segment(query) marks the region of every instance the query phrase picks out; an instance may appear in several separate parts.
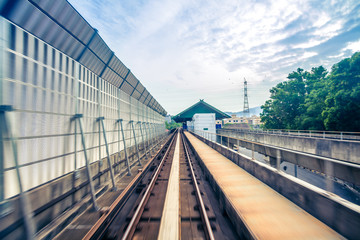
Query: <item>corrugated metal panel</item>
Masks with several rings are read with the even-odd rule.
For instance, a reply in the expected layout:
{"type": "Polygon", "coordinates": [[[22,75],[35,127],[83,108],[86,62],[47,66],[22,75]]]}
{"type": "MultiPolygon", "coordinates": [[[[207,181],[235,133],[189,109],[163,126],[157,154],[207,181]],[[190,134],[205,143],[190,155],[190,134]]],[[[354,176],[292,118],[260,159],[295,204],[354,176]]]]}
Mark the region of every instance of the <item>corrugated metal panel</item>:
{"type": "Polygon", "coordinates": [[[106,79],[114,85],[114,86],[119,87],[123,81],[121,77],[119,76],[113,71],[109,68],[107,67],[104,72],[103,74],[103,78],[106,79]]]}
{"type": "Polygon", "coordinates": [[[156,101],[155,98],[152,106],[155,110],[157,110],[157,106],[158,106],[156,101]]]}
{"type": "Polygon", "coordinates": [[[149,107],[154,108],[154,106],[155,100],[152,96],[151,99],[148,104],[149,107]]]}
{"type": "Polygon", "coordinates": [[[157,111],[160,112],[160,110],[159,103],[157,102],[155,103],[157,111]]]}
{"type": "Polygon", "coordinates": [[[149,95],[146,100],[145,103],[146,106],[149,106],[149,104],[152,99],[152,97],[150,93],[149,94],[149,95]]]}
{"type": "Polygon", "coordinates": [[[103,78],[108,80],[108,81],[114,85],[116,85],[117,81],[118,77],[119,78],[111,69],[107,68],[106,68],[103,75],[103,78]]]}
{"type": "Polygon", "coordinates": [[[143,100],[144,105],[146,105],[147,95],[148,97],[149,93],[145,88],[145,92],[143,93],[144,101],[143,100]]]}
{"type": "Polygon", "coordinates": [[[136,90],[135,90],[132,95],[132,97],[133,97],[138,100],[139,100],[141,94],[136,90]]]}
{"type": "Polygon", "coordinates": [[[62,25],[67,29],[85,44],[87,44],[93,34],[94,30],[70,4],[66,1],[32,0],[33,3],[46,12],[58,22],[62,25]],[[69,16],[66,18],[62,15],[69,16]]]}
{"type": "Polygon", "coordinates": [[[135,76],[134,76],[132,72],[131,71],[126,79],[134,88],[138,82],[138,81],[135,76]]]}
{"type": "Polygon", "coordinates": [[[88,49],[86,49],[86,50],[81,58],[79,62],[83,64],[93,71],[95,73],[98,75],[100,74],[105,65],[105,64],[95,57],[94,53],[93,53],[88,49]]]}
{"type": "Polygon", "coordinates": [[[125,78],[126,74],[127,74],[128,70],[124,64],[115,56],[111,59],[111,60],[109,64],[109,67],[113,69],[116,72],[123,78],[125,78]]]}
{"type": "MultiPolygon", "coordinates": [[[[69,3],[64,0],[53,1],[43,0],[2,0],[0,4],[1,11],[4,17],[40,38],[72,58],[78,61],[81,56],[80,62],[86,67],[98,75],[103,72],[105,65],[111,56],[112,52],[102,39],[96,32],[69,3]],[[89,42],[91,51],[88,49],[84,50],[89,42]],[[7,6],[7,10],[1,9],[7,6]]],[[[129,70],[115,55],[110,62],[108,66],[122,78],[124,79],[129,70]]],[[[102,77],[117,87],[121,85],[122,80],[110,73],[102,77]]],[[[138,80],[131,72],[127,80],[134,88],[137,84],[138,80]]],[[[123,88],[130,94],[129,87],[125,85],[123,88]]],[[[141,95],[142,92],[142,84],[137,89],[141,95]]]]}
{"type": "Polygon", "coordinates": [[[92,40],[88,47],[98,56],[99,56],[101,60],[105,63],[107,63],[109,59],[112,55],[112,52],[109,47],[108,47],[100,36],[101,35],[96,34],[94,38],[92,40]]]}
{"type": "Polygon", "coordinates": [[[147,91],[147,90],[146,88],[143,94],[143,95],[146,99],[150,93],[147,91]]]}
{"type": "Polygon", "coordinates": [[[138,91],[140,92],[138,93],[143,93],[143,92],[145,89],[143,85],[141,83],[140,81],[136,88],[137,90],[138,91]]]}
{"type": "MultiPolygon", "coordinates": [[[[30,3],[25,0],[19,0],[11,3],[13,5],[11,9],[5,9],[8,11],[1,11],[4,16],[19,25],[23,27],[26,22],[26,20],[32,16],[33,12],[37,9],[30,4],[30,3]]],[[[11,2],[11,0],[10,0],[6,2],[11,2]]]]}
{"type": "Polygon", "coordinates": [[[144,103],[145,99],[144,95],[142,95],[139,100],[141,103],[144,103]]]}
{"type": "Polygon", "coordinates": [[[130,71],[121,61],[121,64],[120,69],[116,71],[121,77],[125,78],[129,71],[130,71]]]}
{"type": "Polygon", "coordinates": [[[121,87],[120,89],[126,93],[130,95],[132,92],[134,88],[128,83],[126,82],[124,82],[121,87]]]}

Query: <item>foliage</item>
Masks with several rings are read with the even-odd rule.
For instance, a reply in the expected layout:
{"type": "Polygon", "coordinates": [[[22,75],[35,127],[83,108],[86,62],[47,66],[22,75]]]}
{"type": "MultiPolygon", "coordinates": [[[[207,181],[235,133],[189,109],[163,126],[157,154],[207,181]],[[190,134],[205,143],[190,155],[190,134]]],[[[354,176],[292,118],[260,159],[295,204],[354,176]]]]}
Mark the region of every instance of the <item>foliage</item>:
{"type": "Polygon", "coordinates": [[[304,70],[300,68],[288,75],[288,80],[278,84],[270,90],[271,95],[270,100],[266,101],[262,108],[261,118],[265,128],[270,129],[293,129],[316,130],[349,131],[360,131],[360,100],[360,52],[354,54],[351,58],[347,58],[334,65],[329,75],[325,68],[321,66],[312,68],[310,72],[304,70]]]}
{"type": "Polygon", "coordinates": [[[171,123],[165,122],[166,129],[171,130],[182,126],[182,125],[181,123],[177,123],[173,121],[171,123]]]}

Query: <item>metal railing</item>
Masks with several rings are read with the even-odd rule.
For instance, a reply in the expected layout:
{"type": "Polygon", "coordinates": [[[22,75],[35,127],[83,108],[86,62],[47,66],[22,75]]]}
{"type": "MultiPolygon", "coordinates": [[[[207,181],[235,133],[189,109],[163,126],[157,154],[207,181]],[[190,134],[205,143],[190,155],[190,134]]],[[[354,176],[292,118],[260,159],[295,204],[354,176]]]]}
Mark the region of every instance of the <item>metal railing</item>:
{"type": "Polygon", "coordinates": [[[276,135],[287,136],[302,137],[317,138],[330,139],[347,140],[360,141],[360,132],[355,132],[333,131],[328,131],[306,130],[299,130],[277,129],[270,129],[266,130],[260,129],[237,129],[233,128],[229,129],[225,128],[219,129],[221,131],[227,131],[247,133],[263,134],[276,135]]]}

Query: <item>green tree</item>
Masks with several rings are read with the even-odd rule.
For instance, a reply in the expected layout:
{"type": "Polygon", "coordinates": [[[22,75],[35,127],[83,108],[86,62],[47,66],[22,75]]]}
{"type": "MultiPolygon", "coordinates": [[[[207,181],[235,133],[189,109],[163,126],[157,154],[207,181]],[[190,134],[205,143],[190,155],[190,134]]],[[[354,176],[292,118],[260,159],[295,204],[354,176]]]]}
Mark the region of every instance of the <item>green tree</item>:
{"type": "Polygon", "coordinates": [[[261,107],[263,110],[261,117],[264,127],[270,129],[299,129],[345,131],[360,131],[360,92],[360,53],[356,53],[350,58],[346,58],[333,66],[329,75],[325,68],[321,66],[312,68],[310,72],[305,71],[299,68],[288,75],[288,81],[283,82],[278,84],[270,90],[271,95],[269,100],[261,107]]]}
{"type": "Polygon", "coordinates": [[[263,110],[261,117],[263,123],[265,128],[271,129],[296,129],[298,125],[297,122],[299,121],[298,116],[302,114],[303,109],[303,105],[305,100],[305,95],[306,91],[304,79],[307,74],[303,69],[299,68],[295,71],[289,74],[288,77],[289,81],[286,81],[278,84],[270,90],[271,95],[270,100],[266,101],[265,105],[261,106],[263,110]]]}
{"type": "Polygon", "coordinates": [[[325,130],[324,121],[322,114],[325,108],[325,104],[324,104],[326,97],[328,94],[326,82],[327,70],[322,66],[318,67],[312,68],[311,72],[307,72],[305,83],[306,85],[306,92],[305,101],[302,107],[303,112],[298,118],[298,129],[321,130],[325,130]]]}
{"type": "Polygon", "coordinates": [[[181,123],[177,123],[173,121],[171,123],[165,122],[165,125],[166,129],[171,130],[175,128],[181,127],[182,125],[181,123]]]}
{"type": "Polygon", "coordinates": [[[359,120],[360,112],[360,52],[356,52],[351,58],[347,58],[334,65],[328,79],[328,83],[329,93],[325,100],[326,109],[322,112],[322,116],[324,119],[324,124],[327,130],[350,131],[360,131],[360,118],[359,120]]]}

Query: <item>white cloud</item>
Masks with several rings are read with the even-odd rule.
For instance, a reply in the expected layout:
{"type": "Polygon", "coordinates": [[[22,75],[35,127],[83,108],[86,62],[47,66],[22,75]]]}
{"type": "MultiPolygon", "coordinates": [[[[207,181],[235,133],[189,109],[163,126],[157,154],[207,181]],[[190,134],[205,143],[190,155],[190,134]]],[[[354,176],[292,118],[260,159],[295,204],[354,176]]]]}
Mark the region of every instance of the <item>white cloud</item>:
{"type": "Polygon", "coordinates": [[[355,52],[360,51],[360,39],[359,41],[353,42],[348,43],[346,47],[343,49],[344,51],[347,50],[352,50],[350,51],[355,52]]]}
{"type": "MultiPolygon", "coordinates": [[[[76,9],[97,29],[105,41],[116,54],[132,71],[157,100],[172,114],[178,113],[183,100],[189,106],[200,98],[210,98],[228,110],[237,111],[243,104],[232,104],[230,99],[241,93],[241,86],[244,76],[260,90],[252,92],[250,106],[262,105],[268,96],[268,90],[261,86],[270,88],[272,84],[285,80],[286,75],[303,63],[311,64],[310,59],[321,57],[315,48],[319,48],[330,39],[342,33],[347,19],[355,16],[347,16],[357,5],[357,0],[317,1],[279,0],[247,1],[229,0],[225,1],[205,0],[192,1],[188,0],[177,1],[171,0],[146,1],[116,0],[92,1],[84,0],[70,0],[76,9]]],[[[347,45],[345,50],[357,51],[359,45],[358,41],[347,45]]]]}
{"type": "Polygon", "coordinates": [[[314,31],[313,35],[327,39],[328,39],[334,36],[342,29],[343,25],[343,20],[337,20],[339,21],[332,22],[327,24],[315,31],[314,31]]]}

